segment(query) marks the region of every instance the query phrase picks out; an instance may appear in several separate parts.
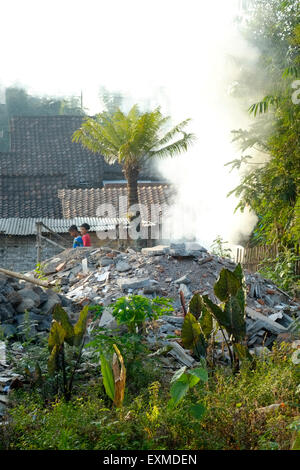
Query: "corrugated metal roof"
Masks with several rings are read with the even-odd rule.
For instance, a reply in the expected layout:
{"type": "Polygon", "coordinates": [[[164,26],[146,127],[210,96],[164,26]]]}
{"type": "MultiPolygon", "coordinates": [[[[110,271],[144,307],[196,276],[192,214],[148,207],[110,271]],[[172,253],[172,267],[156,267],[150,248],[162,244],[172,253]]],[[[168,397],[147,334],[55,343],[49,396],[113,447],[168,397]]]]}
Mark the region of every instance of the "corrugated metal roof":
{"type": "MultiPolygon", "coordinates": [[[[23,236],[28,235],[36,235],[36,222],[42,222],[52,230],[57,233],[67,233],[70,226],[75,225],[79,226],[83,223],[87,223],[91,226],[90,231],[94,231],[113,230],[117,224],[127,224],[127,219],[123,218],[116,219],[110,218],[84,217],[78,217],[70,219],[61,219],[39,218],[12,218],[0,219],[0,233],[8,235],[19,235],[23,236]]],[[[47,232],[46,228],[41,231],[47,232]]]]}

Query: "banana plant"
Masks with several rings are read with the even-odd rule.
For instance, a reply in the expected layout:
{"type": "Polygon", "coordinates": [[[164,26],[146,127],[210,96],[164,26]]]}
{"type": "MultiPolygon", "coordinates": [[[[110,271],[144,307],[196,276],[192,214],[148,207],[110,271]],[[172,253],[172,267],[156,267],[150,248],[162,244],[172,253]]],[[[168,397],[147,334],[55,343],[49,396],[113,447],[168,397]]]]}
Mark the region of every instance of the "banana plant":
{"type": "Polygon", "coordinates": [[[74,376],[80,362],[83,347],[87,324],[87,319],[89,311],[89,307],[85,306],[80,313],[77,323],[73,326],[69,318],[67,312],[59,305],[55,305],[53,312],[53,319],[48,340],[48,347],[50,354],[48,361],[48,372],[51,377],[57,372],[61,371],[63,378],[63,392],[66,402],[70,400],[72,391],[74,376]],[[67,381],[65,358],[65,344],[79,348],[77,355],[77,359],[69,378],[67,381]]]}
{"type": "Polygon", "coordinates": [[[101,365],[101,369],[103,380],[103,384],[107,395],[113,402],[117,408],[122,407],[125,392],[126,376],[126,370],[123,358],[117,346],[113,343],[114,352],[112,360],[112,367],[110,364],[104,355],[105,354],[100,354],[101,365]]]}

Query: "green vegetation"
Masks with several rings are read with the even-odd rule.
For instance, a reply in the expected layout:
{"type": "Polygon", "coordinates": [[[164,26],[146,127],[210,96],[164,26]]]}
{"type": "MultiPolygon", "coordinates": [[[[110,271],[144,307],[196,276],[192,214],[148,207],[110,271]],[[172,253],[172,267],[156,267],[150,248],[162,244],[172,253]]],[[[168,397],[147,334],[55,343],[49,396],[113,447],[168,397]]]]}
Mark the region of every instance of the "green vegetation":
{"type": "Polygon", "coordinates": [[[226,343],[233,369],[237,371],[239,367],[239,359],[245,359],[252,360],[250,353],[244,343],[246,332],[245,314],[246,298],[246,292],[243,272],[239,263],[234,271],[223,268],[220,273],[219,278],[214,286],[214,293],[223,304],[218,305],[211,301],[207,295],[195,294],[191,300],[189,306],[189,311],[185,317],[181,335],[184,346],[193,350],[199,358],[206,357],[208,348],[209,347],[213,353],[214,335],[217,329],[220,329],[226,343]],[[224,328],[227,334],[228,340],[223,330],[224,328]],[[232,352],[231,344],[233,348],[232,352]]]}
{"type": "Polygon", "coordinates": [[[264,359],[258,359],[255,371],[246,366],[242,366],[238,374],[232,375],[228,369],[218,368],[209,373],[207,385],[201,386],[197,385],[189,389],[185,397],[174,407],[167,407],[166,403],[170,398],[170,383],[154,380],[136,394],[126,393],[123,408],[116,409],[107,398],[101,379],[97,374],[88,384],[82,384],[69,402],[59,398],[46,405],[37,393],[20,391],[14,392],[9,424],[0,428],[0,449],[47,449],[68,450],[79,449],[108,450],[125,449],[129,450],[148,449],[229,449],[234,450],[255,449],[290,449],[294,438],[299,401],[297,397],[296,388],[298,381],[295,367],[291,360],[291,352],[287,344],[280,347],[275,347],[270,355],[264,359]],[[206,410],[200,420],[191,416],[190,409],[197,402],[202,403],[206,410]],[[275,403],[279,404],[278,408],[267,413],[258,409],[275,403]]]}
{"type": "Polygon", "coordinates": [[[300,261],[300,257],[295,254],[292,250],[288,250],[287,248],[283,248],[283,251],[274,259],[265,259],[261,264],[261,266],[258,270],[259,273],[266,278],[271,280],[279,287],[288,293],[293,295],[297,289],[300,290],[300,276],[295,274],[295,263],[300,261]]]}
{"type": "Polygon", "coordinates": [[[300,116],[299,91],[300,65],[299,61],[300,41],[300,6],[297,0],[254,0],[249,3],[245,21],[241,23],[240,28],[245,38],[260,54],[256,66],[239,63],[242,72],[235,92],[244,109],[248,109],[254,120],[248,129],[238,129],[233,131],[234,141],[238,143],[242,152],[241,158],[228,163],[232,168],[241,169],[241,184],[230,192],[239,198],[237,209],[243,211],[246,207],[257,215],[258,221],[252,235],[251,244],[278,244],[280,253],[280,260],[274,260],[276,267],[286,255],[290,260],[299,253],[297,247],[300,237],[300,199],[299,195],[300,169],[300,116]]]}
{"type": "Polygon", "coordinates": [[[45,449],[66,450],[127,450],[180,449],[281,450],[299,447],[299,352],[286,343],[275,344],[272,351],[252,361],[242,343],[245,334],[243,274],[239,265],[233,272],[223,268],[213,290],[222,303],[217,306],[205,296],[193,295],[182,329],[182,340],[185,346],[194,350],[194,357],[200,359],[194,368],[181,367],[176,372],[166,366],[161,354],[151,354],[145,333],[148,328],[154,328],[156,320],[170,308],[168,299],[155,298],[152,302],[139,296],[125,297],[114,303],[116,317],[121,319],[119,328],[112,330],[96,327],[87,330],[89,311],[96,311],[95,319],[104,311],[84,307],[76,324],[72,325],[65,311],[57,305],[53,314],[53,321],[47,344],[40,341],[39,345],[28,339],[29,318],[25,323],[25,343],[27,353],[24,362],[17,361],[26,380],[23,388],[11,392],[11,406],[5,423],[0,426],[0,450],[41,450],[45,449]],[[225,328],[234,351],[240,361],[239,367],[230,367],[209,361],[206,349],[217,328],[225,328]],[[129,317],[122,317],[128,308],[131,312],[129,317]],[[85,344],[86,332],[92,338],[85,344]]]}
{"type": "Polygon", "coordinates": [[[119,325],[125,324],[132,333],[136,331],[139,327],[143,327],[146,321],[150,321],[158,319],[162,315],[168,315],[174,310],[171,304],[171,300],[163,297],[157,297],[152,299],[139,295],[134,295],[132,296],[122,297],[112,304],[112,313],[119,325]]]}
{"type": "Polygon", "coordinates": [[[211,246],[211,252],[219,257],[230,258],[232,257],[232,250],[224,245],[228,244],[228,242],[223,240],[221,236],[217,236],[215,240],[214,238],[212,245],[211,246]]]}

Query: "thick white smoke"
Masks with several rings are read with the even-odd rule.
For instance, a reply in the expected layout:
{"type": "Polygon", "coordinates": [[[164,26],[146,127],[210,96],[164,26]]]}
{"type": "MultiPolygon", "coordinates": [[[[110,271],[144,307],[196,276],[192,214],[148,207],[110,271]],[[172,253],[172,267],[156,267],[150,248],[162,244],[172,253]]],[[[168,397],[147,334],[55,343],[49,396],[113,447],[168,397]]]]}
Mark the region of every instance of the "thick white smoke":
{"type": "Polygon", "coordinates": [[[184,4],[177,1],[165,1],[161,7],[154,1],[152,10],[147,12],[148,20],[153,21],[153,44],[146,42],[145,57],[141,56],[139,62],[130,70],[126,70],[123,82],[123,92],[128,97],[126,103],[127,110],[135,102],[146,103],[147,107],[160,105],[163,112],[171,115],[174,124],[189,117],[192,121],[189,130],[195,133],[197,140],[187,153],[158,163],[161,174],[175,185],[177,194],[174,205],[168,215],[166,237],[176,239],[196,239],[209,248],[218,234],[233,245],[250,233],[256,222],[256,217],[248,212],[234,214],[234,209],[238,202],[234,196],[227,198],[227,193],[239,184],[239,176],[236,172],[230,173],[229,167],[224,167],[224,164],[239,157],[241,152],[231,142],[231,130],[249,126],[250,118],[246,111],[230,92],[233,83],[237,81],[241,72],[232,58],[242,59],[247,66],[255,65],[257,53],[240,37],[233,20],[237,12],[238,2],[233,0],[204,3],[199,9],[199,2],[190,0],[184,4]],[[130,84],[124,86],[129,78],[130,84]]]}

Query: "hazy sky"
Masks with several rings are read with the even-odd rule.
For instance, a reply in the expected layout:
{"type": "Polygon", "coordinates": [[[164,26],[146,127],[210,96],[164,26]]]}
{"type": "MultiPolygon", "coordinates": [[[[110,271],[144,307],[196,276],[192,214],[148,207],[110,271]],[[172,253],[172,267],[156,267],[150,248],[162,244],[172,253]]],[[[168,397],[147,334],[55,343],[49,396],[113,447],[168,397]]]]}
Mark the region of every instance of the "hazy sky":
{"type": "Polygon", "coordinates": [[[99,86],[104,85],[111,89],[121,89],[129,91],[136,97],[145,97],[160,88],[172,85],[172,80],[187,82],[194,78],[189,76],[191,61],[193,74],[200,73],[205,76],[205,70],[215,59],[213,49],[224,40],[224,32],[232,13],[233,0],[203,1],[199,0],[86,0],[10,0],[1,3],[1,26],[0,33],[1,55],[0,84],[7,85],[16,84],[25,85],[30,91],[42,94],[78,94],[83,91],[84,104],[94,111],[98,109],[97,97],[99,86]]]}
{"type": "Polygon", "coordinates": [[[249,118],[228,94],[228,88],[238,77],[239,71],[228,56],[241,56],[250,63],[255,62],[256,54],[238,34],[232,22],[239,1],[233,0],[84,0],[7,0],[1,4],[1,27],[0,32],[1,56],[0,85],[23,84],[31,93],[54,95],[79,95],[83,91],[83,104],[92,113],[101,111],[101,105],[98,97],[100,85],[111,91],[120,91],[132,96],[127,105],[150,100],[151,107],[158,105],[176,121],[192,118],[191,130],[197,135],[197,142],[187,154],[162,164],[161,171],[174,182],[178,190],[178,196],[174,210],[174,236],[196,235],[207,247],[218,234],[226,239],[235,240],[237,232],[248,233],[255,220],[246,216],[232,215],[237,202],[234,198],[226,199],[226,194],[238,184],[238,174],[229,174],[229,169],[224,164],[238,157],[240,153],[232,145],[230,131],[247,125],[249,118]]]}

